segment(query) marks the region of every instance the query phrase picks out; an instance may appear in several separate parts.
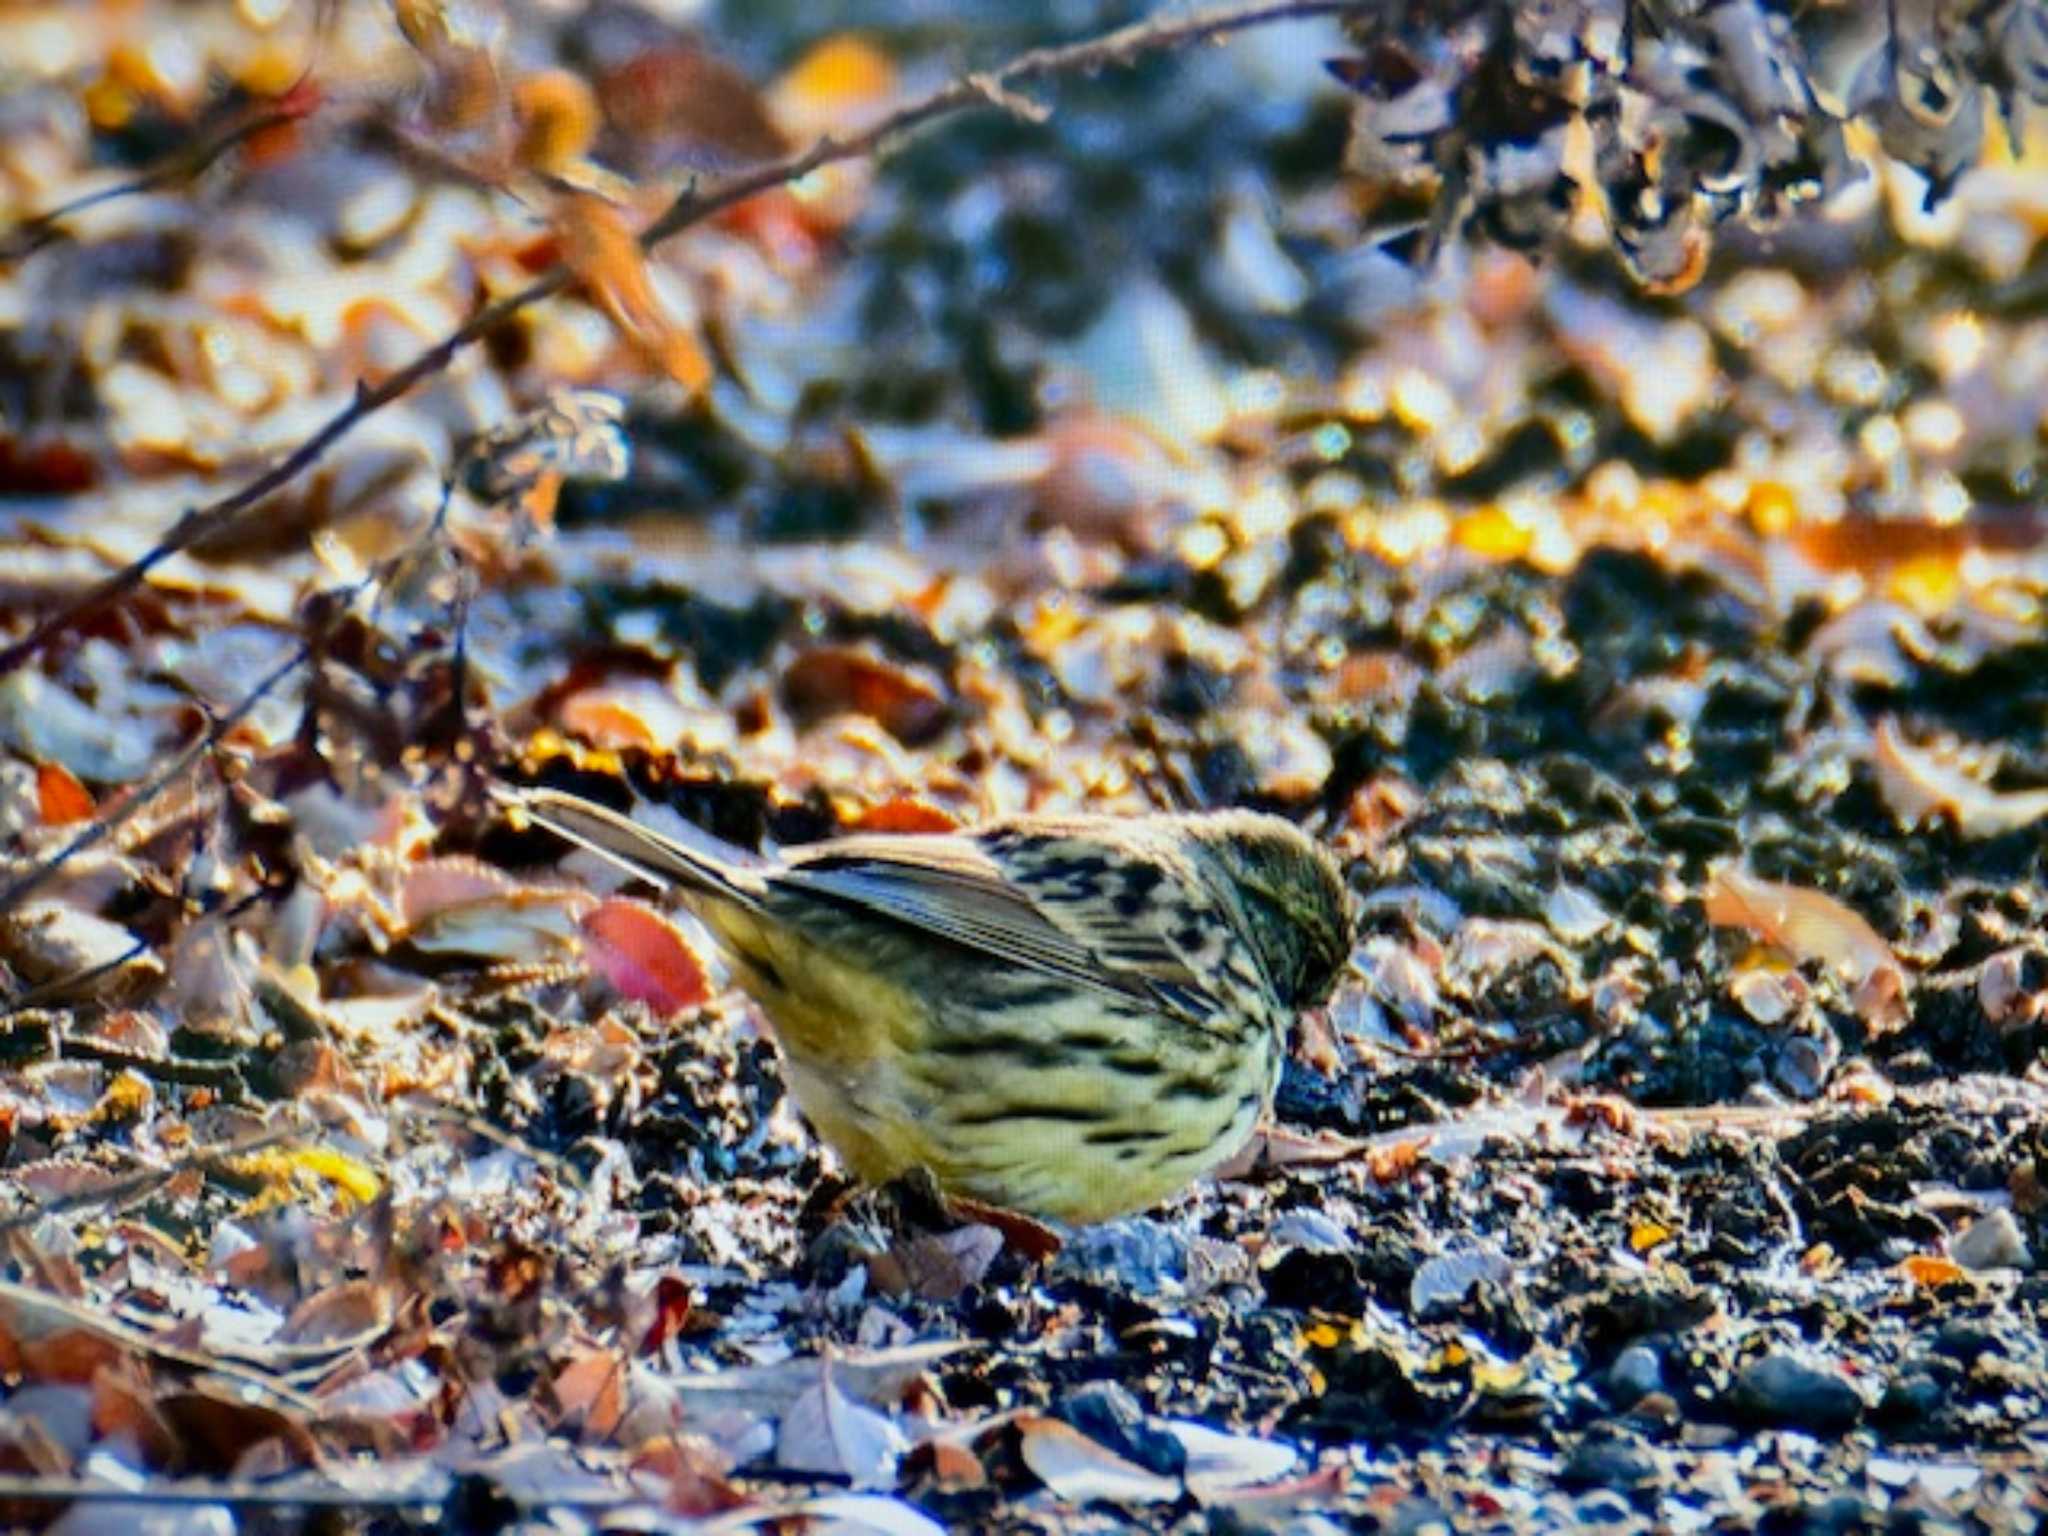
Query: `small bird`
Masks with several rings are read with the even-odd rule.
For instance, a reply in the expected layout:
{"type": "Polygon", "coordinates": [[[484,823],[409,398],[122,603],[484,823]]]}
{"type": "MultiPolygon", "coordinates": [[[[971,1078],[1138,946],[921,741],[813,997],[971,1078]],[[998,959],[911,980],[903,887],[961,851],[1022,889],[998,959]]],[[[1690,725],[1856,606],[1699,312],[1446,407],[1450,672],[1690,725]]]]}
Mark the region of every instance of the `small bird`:
{"type": "Polygon", "coordinates": [[[861,834],[761,857],[701,834],[689,841],[663,835],[579,796],[542,789],[500,789],[499,798],[527,818],[657,884],[674,886],[730,957],[736,980],[772,1024],[799,1107],[859,1179],[878,1185],[922,1167],[949,1193],[1065,1225],[1103,1221],[1160,1203],[1240,1148],[1272,1102],[1294,1015],[1326,1001],[1351,951],[1345,880],[1333,856],[1286,820],[1253,811],[1059,818],[1018,817],[956,834],[861,834]]]}

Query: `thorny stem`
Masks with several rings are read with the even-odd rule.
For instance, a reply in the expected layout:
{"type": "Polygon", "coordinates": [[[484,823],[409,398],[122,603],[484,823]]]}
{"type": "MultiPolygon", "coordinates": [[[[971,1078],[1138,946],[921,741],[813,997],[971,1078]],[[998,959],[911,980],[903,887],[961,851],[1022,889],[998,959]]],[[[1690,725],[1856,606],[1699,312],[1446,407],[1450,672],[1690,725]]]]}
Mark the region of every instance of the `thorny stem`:
{"type": "MultiPolygon", "coordinates": [[[[687,188],[640,234],[644,250],[760,192],[794,181],[829,164],[881,154],[889,143],[923,124],[993,104],[1022,111],[1012,88],[1049,77],[1093,71],[1268,24],[1359,11],[1376,0],[1257,0],[1147,19],[1081,42],[1030,49],[994,70],[969,73],[892,112],[866,130],[842,139],[828,136],[800,151],[723,178],[706,189],[687,188]]],[[[79,617],[135,589],[162,561],[234,526],[251,509],[309,468],[364,420],[447,368],[457,355],[523,310],[564,290],[574,278],[567,268],[557,265],[523,289],[482,308],[440,341],[376,384],[360,384],[350,402],[278,462],[228,495],[183,513],[153,547],[47,615],[24,636],[0,649],[0,676],[18,669],[79,617]]],[[[0,898],[2,908],[20,893],[11,887],[0,898]]]]}

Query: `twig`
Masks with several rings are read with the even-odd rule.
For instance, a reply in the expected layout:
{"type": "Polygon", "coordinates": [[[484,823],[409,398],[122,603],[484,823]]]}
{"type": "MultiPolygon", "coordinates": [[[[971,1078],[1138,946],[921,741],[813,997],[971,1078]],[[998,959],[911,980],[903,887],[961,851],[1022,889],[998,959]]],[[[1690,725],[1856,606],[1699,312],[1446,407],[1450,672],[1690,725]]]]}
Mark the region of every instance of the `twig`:
{"type": "Polygon", "coordinates": [[[133,178],[79,196],[41,214],[24,219],[0,239],[0,262],[18,261],[65,236],[62,221],[101,204],[149,192],[163,186],[195,179],[229,151],[268,129],[303,119],[315,109],[314,104],[295,101],[289,92],[272,105],[248,108],[232,115],[225,125],[210,135],[173,152],[159,164],[133,178]]]}
{"type": "Polygon", "coordinates": [[[321,1411],[318,1401],[260,1371],[190,1348],[169,1344],[144,1330],[82,1304],[29,1286],[0,1280],[0,1309],[6,1312],[16,1330],[35,1338],[57,1330],[60,1325],[77,1329],[153,1360],[232,1380],[296,1412],[312,1417],[321,1411]]]}
{"type": "Polygon", "coordinates": [[[56,852],[37,861],[34,866],[0,890],[0,914],[12,909],[45,884],[71,858],[104,840],[141,809],[156,799],[239,724],[261,701],[310,658],[310,646],[304,641],[244,696],[149,779],[134,788],[115,806],[97,816],[56,852]]]}
{"type": "MultiPolygon", "coordinates": [[[[73,1478],[15,1476],[0,1476],[0,1503],[138,1505],[185,1507],[220,1505],[249,1510],[310,1509],[371,1512],[436,1511],[448,1505],[459,1493],[451,1478],[435,1489],[351,1489],[335,1484],[294,1486],[244,1481],[185,1480],[147,1483],[133,1488],[73,1478]]],[[[508,1501],[518,1508],[535,1511],[558,1509],[598,1512],[659,1507],[658,1498],[628,1493],[558,1494],[505,1490],[508,1501]]]]}
{"type": "Polygon", "coordinates": [[[96,1186],[36,1204],[31,1208],[0,1219],[0,1236],[29,1227],[42,1220],[80,1207],[121,1202],[190,1169],[204,1168],[276,1146],[305,1134],[307,1127],[295,1117],[290,1122],[230,1142],[197,1149],[159,1165],[107,1181],[96,1186]]]}
{"type": "MultiPolygon", "coordinates": [[[[733,205],[834,163],[881,154],[890,141],[932,121],[996,103],[1010,108],[1016,87],[1034,80],[1128,64],[1138,58],[1273,23],[1356,11],[1375,0],[1258,0],[1148,19],[1082,42],[1031,49],[996,69],[969,74],[894,111],[868,129],[843,139],[823,137],[807,149],[723,178],[706,189],[687,188],[641,233],[641,246],[648,249],[733,205]]],[[[233,526],[241,516],[313,465],[357,425],[447,367],[457,355],[523,310],[566,289],[574,279],[568,268],[556,266],[522,289],[481,309],[443,339],[373,386],[359,383],[354,398],[283,459],[222,499],[185,511],[153,547],[46,616],[24,637],[0,649],[0,676],[17,669],[80,616],[135,589],[162,561],[233,526]]]]}

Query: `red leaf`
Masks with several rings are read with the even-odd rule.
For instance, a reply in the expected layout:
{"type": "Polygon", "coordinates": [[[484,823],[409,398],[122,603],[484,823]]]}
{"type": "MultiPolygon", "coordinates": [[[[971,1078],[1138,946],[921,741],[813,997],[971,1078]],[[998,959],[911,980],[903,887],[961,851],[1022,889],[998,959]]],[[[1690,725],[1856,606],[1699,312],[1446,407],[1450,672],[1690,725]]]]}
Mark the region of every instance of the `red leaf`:
{"type": "Polygon", "coordinates": [[[711,995],[704,965],[677,927],[656,911],[640,902],[614,898],[601,903],[581,920],[590,966],[623,996],[649,1004],[658,1014],[672,1014],[702,1003],[711,995]]]}

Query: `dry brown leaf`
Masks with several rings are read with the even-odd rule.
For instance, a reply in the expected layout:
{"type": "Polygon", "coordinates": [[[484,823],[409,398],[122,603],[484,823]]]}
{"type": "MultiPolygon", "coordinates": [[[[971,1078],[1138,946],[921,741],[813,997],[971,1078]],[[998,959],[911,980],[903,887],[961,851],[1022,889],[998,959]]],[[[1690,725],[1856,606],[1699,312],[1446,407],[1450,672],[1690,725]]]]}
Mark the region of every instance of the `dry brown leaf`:
{"type": "Polygon", "coordinates": [[[913,1294],[930,1301],[951,1302],[982,1280],[1004,1247],[1004,1235],[993,1226],[977,1224],[938,1234],[924,1234],[893,1245],[889,1251],[868,1260],[869,1272],[877,1288],[889,1295],[913,1294]]]}
{"type": "Polygon", "coordinates": [[[748,1498],[726,1478],[731,1468],[730,1458],[709,1440],[697,1435],[672,1434],[656,1436],[635,1449],[631,1464],[633,1471],[649,1473],[668,1481],[664,1504],[671,1513],[701,1520],[744,1505],[748,1498]]]}
{"type": "Polygon", "coordinates": [[[541,963],[565,958],[576,946],[578,916],[595,902],[587,893],[521,884],[499,871],[472,859],[449,858],[428,861],[408,869],[399,893],[398,908],[402,937],[424,952],[479,955],[503,962],[541,963]]]}
{"type": "Polygon", "coordinates": [[[125,1437],[141,1448],[146,1464],[163,1469],[175,1465],[180,1453],[177,1435],[156,1405],[156,1389],[138,1363],[128,1361],[99,1370],[92,1379],[92,1425],[95,1435],[106,1438],[125,1437]]]}
{"type": "Polygon", "coordinates": [[[779,157],[791,148],[752,81],[739,68],[694,44],[680,42],[647,48],[603,75],[597,88],[608,122],[620,138],[641,150],[680,152],[696,163],[760,161],[779,157]]]}
{"type": "Polygon", "coordinates": [[[273,1442],[281,1466],[299,1469],[319,1463],[320,1451],[304,1424],[277,1408],[197,1388],[163,1395],[156,1405],[187,1457],[186,1470],[209,1475],[224,1475],[237,1469],[256,1446],[273,1442]]]}
{"type": "Polygon", "coordinates": [[[902,666],[851,646],[818,646],[804,651],[789,664],[782,677],[782,696],[793,713],[806,722],[843,713],[854,713],[873,719],[906,745],[920,745],[943,730],[952,712],[938,683],[921,669],[902,666]]]}
{"type": "Polygon", "coordinates": [[[637,238],[621,213],[606,200],[586,192],[566,193],[557,208],[554,223],[565,261],[622,333],[692,395],[702,390],[711,380],[711,365],[701,345],[673,316],[654,285],[637,238]]]}
{"type": "Polygon", "coordinates": [[[2002,792],[1991,789],[1969,771],[1956,751],[1914,746],[1903,738],[1894,719],[1886,718],[1876,726],[1873,759],[1880,794],[1903,828],[1911,830],[1945,816],[1965,839],[1998,837],[2048,818],[2048,789],[2002,792]]]}
{"type": "Polygon", "coordinates": [[[341,1284],[308,1298],[293,1311],[278,1335],[278,1343],[327,1345],[357,1339],[388,1327],[392,1313],[390,1294],[385,1286],[372,1280],[357,1280],[341,1284]]]}
{"type": "Polygon", "coordinates": [[[626,1409],[626,1360],[617,1350],[590,1348],[573,1359],[559,1371],[550,1384],[550,1393],[557,1411],[557,1423],[578,1425],[587,1439],[602,1440],[609,1438],[620,1424],[626,1409]]]}
{"type": "Polygon", "coordinates": [[[1815,961],[1832,970],[1850,985],[1853,1000],[1872,1030],[1885,1033],[1904,1024],[1906,975],[1889,944],[1848,906],[1816,890],[1762,879],[1732,864],[1719,870],[1709,882],[1704,896],[1707,919],[1716,925],[1742,928],[1801,961],[1815,961]]]}

